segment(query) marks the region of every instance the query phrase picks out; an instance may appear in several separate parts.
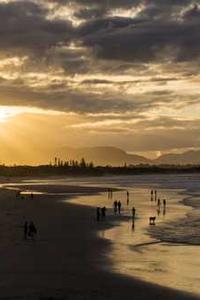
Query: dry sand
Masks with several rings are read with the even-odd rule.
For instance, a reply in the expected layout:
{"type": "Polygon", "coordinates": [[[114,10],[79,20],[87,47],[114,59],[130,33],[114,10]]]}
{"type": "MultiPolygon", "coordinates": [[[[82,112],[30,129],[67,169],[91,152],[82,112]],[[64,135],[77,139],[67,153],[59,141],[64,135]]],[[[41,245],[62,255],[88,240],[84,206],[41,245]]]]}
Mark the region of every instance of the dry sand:
{"type": "MultiPolygon", "coordinates": [[[[26,195],[24,199],[15,199],[15,191],[9,190],[0,189],[0,299],[50,299],[86,299],[92,300],[105,299],[146,299],[171,299],[198,299],[193,296],[143,282],[135,279],[115,275],[109,272],[109,267],[110,262],[107,259],[105,253],[111,249],[112,245],[97,236],[97,230],[112,224],[105,223],[98,224],[95,220],[95,213],[94,208],[79,206],[61,201],[63,196],[51,195],[36,195],[32,201],[29,195],[26,195]],[[23,239],[23,229],[24,217],[29,220],[33,220],[38,229],[38,235],[35,241],[23,239]],[[105,266],[108,271],[104,271],[100,266],[105,266]]],[[[77,187],[76,189],[65,186],[64,192],[75,193],[91,193],[102,191],[102,189],[93,189],[77,187]]],[[[54,191],[58,192],[58,186],[55,186],[54,191]]],[[[36,186],[28,188],[35,190],[36,186]]],[[[45,186],[41,191],[47,190],[45,186]]]]}

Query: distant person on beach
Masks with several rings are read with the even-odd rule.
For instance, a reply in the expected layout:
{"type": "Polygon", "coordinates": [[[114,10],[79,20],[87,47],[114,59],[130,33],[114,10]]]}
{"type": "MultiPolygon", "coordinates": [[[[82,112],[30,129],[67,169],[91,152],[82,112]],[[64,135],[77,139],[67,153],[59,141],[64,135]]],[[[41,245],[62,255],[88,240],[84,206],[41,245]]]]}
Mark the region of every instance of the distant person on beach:
{"type": "Polygon", "coordinates": [[[33,222],[32,221],[29,223],[28,230],[28,236],[33,239],[34,239],[35,235],[37,234],[37,230],[33,222]]]}
{"type": "Polygon", "coordinates": [[[129,191],[127,191],[127,207],[129,204],[129,191]]]}
{"type": "Polygon", "coordinates": [[[101,208],[101,214],[102,218],[105,218],[106,216],[106,207],[105,206],[101,208]]]}
{"type": "Polygon", "coordinates": [[[24,239],[27,240],[28,228],[28,223],[26,220],[24,223],[24,227],[23,225],[24,229],[24,239]]]}
{"type": "Polygon", "coordinates": [[[161,203],[160,199],[158,199],[157,204],[158,207],[160,207],[161,203]]]}
{"type": "Polygon", "coordinates": [[[97,207],[96,212],[97,221],[100,221],[100,207],[97,207]]]}
{"type": "Polygon", "coordinates": [[[132,231],[136,230],[135,229],[135,221],[133,217],[132,222],[132,231]]]}
{"type": "Polygon", "coordinates": [[[135,216],[136,210],[134,206],[132,209],[132,218],[135,219],[135,216]]]}
{"type": "Polygon", "coordinates": [[[153,190],[151,190],[151,201],[153,201],[153,190]]]}
{"type": "Polygon", "coordinates": [[[114,206],[114,212],[116,215],[117,211],[118,201],[117,203],[116,199],[113,204],[114,206]]]}
{"type": "Polygon", "coordinates": [[[113,191],[114,190],[110,189],[110,196],[111,200],[113,197],[113,191]]]}
{"type": "Polygon", "coordinates": [[[120,215],[121,211],[121,202],[119,200],[117,204],[118,208],[118,212],[120,215]]]}
{"type": "Polygon", "coordinates": [[[163,205],[165,209],[166,206],[166,199],[163,199],[163,205]]]}

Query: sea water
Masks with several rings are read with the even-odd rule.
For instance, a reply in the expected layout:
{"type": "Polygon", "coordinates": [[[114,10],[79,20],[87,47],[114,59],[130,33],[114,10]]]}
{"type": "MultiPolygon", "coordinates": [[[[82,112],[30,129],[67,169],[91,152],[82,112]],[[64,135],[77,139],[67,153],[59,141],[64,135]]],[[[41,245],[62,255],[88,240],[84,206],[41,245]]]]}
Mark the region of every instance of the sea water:
{"type": "Polygon", "coordinates": [[[112,271],[118,273],[134,277],[156,284],[193,293],[200,295],[200,258],[199,254],[200,248],[200,175],[158,175],[140,176],[130,176],[95,179],[91,179],[83,183],[87,185],[91,184],[95,185],[123,189],[113,193],[113,199],[108,199],[107,192],[97,196],[88,196],[77,198],[73,202],[86,205],[95,206],[107,206],[108,219],[113,216],[113,200],[119,200],[122,202],[122,211],[121,222],[115,222],[116,226],[100,232],[101,237],[107,239],[112,242],[112,251],[106,255],[111,262],[111,266],[112,271]],[[157,198],[161,199],[161,206],[159,210],[156,202],[151,200],[150,191],[156,189],[158,194],[157,198]],[[156,226],[149,226],[149,216],[156,216],[156,226]],[[133,222],[131,215],[131,210],[134,205],[136,212],[135,222],[133,222]],[[126,196],[127,189],[130,195],[129,205],[127,207],[126,196]],[[166,210],[162,204],[163,198],[167,201],[166,210]],[[128,216],[124,220],[123,216],[128,216]]]}
{"type": "MultiPolygon", "coordinates": [[[[108,240],[112,243],[111,251],[106,255],[110,263],[108,267],[113,272],[126,275],[160,285],[185,291],[194,293],[200,295],[200,258],[199,254],[200,238],[200,175],[179,175],[175,174],[171,175],[162,175],[157,175],[116,176],[108,177],[50,179],[40,181],[40,184],[80,185],[113,188],[120,189],[117,191],[113,191],[113,199],[108,199],[108,194],[104,193],[88,196],[79,196],[72,200],[72,203],[86,205],[94,207],[94,219],[97,206],[107,206],[107,212],[106,222],[113,222],[113,226],[109,229],[99,231],[99,235],[103,238],[108,240]],[[114,217],[113,206],[113,200],[120,200],[122,203],[122,211],[121,216],[114,217]],[[152,189],[158,192],[157,198],[161,198],[161,206],[158,210],[157,201],[151,201],[151,196],[150,192],[152,189]],[[149,226],[149,216],[156,216],[156,225],[149,226]],[[133,205],[136,209],[136,215],[134,223],[132,217],[132,209],[133,205]],[[126,193],[127,189],[129,192],[129,205],[127,205],[126,193]],[[165,198],[167,202],[166,209],[164,209],[162,202],[165,198]]],[[[27,181],[27,184],[38,184],[37,180],[33,181],[27,181]]]]}

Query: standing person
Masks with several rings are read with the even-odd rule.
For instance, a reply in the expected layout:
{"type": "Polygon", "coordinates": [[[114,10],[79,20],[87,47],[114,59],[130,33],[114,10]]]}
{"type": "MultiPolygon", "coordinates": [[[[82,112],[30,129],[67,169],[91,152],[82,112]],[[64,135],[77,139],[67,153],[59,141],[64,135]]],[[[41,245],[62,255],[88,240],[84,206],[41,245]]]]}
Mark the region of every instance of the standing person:
{"type": "Polygon", "coordinates": [[[135,216],[136,210],[134,206],[132,209],[132,218],[135,219],[135,216]]]}
{"type": "Polygon", "coordinates": [[[120,215],[121,211],[121,202],[119,200],[117,204],[118,208],[118,212],[120,215]]]}
{"type": "Polygon", "coordinates": [[[31,221],[28,228],[28,236],[29,236],[33,239],[35,238],[33,237],[37,234],[37,230],[33,222],[31,221]]]}
{"type": "Polygon", "coordinates": [[[161,204],[160,198],[158,198],[157,205],[159,208],[161,204]]]}
{"type": "Polygon", "coordinates": [[[134,232],[135,228],[135,221],[136,220],[132,219],[132,229],[134,232]]]}
{"type": "Polygon", "coordinates": [[[105,218],[106,216],[106,207],[105,206],[101,208],[101,214],[102,218],[105,218]]]}
{"type": "Polygon", "coordinates": [[[96,212],[97,221],[100,221],[100,207],[97,207],[96,212]]]}
{"type": "Polygon", "coordinates": [[[164,208],[166,208],[166,198],[165,200],[164,198],[163,203],[164,208]]]}
{"type": "Polygon", "coordinates": [[[114,206],[114,212],[116,215],[117,211],[117,208],[118,204],[116,200],[115,200],[113,204],[114,206]]]}
{"type": "Polygon", "coordinates": [[[126,195],[127,193],[127,207],[129,204],[129,191],[127,191],[126,195]]]}
{"type": "Polygon", "coordinates": [[[151,190],[151,201],[153,201],[153,190],[151,190]]]}
{"type": "Polygon", "coordinates": [[[26,220],[24,223],[24,227],[23,225],[24,229],[24,239],[27,240],[28,227],[28,223],[26,220]]]}

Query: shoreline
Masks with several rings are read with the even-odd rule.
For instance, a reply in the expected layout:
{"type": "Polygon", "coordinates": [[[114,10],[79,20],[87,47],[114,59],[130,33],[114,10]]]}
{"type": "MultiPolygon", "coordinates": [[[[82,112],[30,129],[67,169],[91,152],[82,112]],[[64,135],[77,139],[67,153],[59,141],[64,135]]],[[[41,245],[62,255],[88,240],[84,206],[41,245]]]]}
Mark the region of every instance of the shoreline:
{"type": "MultiPolygon", "coordinates": [[[[148,299],[199,299],[199,297],[194,295],[181,292],[149,283],[123,276],[114,274],[108,271],[102,270],[99,266],[104,263],[110,265],[105,256],[110,247],[112,247],[111,243],[98,235],[98,232],[104,228],[114,226],[112,223],[97,224],[95,220],[95,208],[71,204],[70,201],[73,197],[71,193],[68,201],[62,202],[66,197],[56,195],[36,195],[32,203],[27,195],[24,200],[16,206],[10,206],[15,205],[17,200],[13,198],[15,192],[0,190],[1,201],[0,206],[4,208],[0,215],[4,212],[4,220],[7,212],[13,214],[9,223],[11,234],[12,242],[10,242],[8,237],[2,241],[2,237],[0,235],[0,242],[7,254],[13,255],[15,252],[15,258],[10,261],[6,259],[1,263],[8,280],[1,278],[4,283],[4,287],[0,284],[0,299],[31,299],[66,299],[114,299],[129,299],[133,296],[136,299],[145,299],[148,292],[148,299]],[[23,217],[24,213],[34,219],[39,229],[40,235],[39,239],[34,242],[27,243],[19,239],[20,235],[18,230],[11,230],[12,225],[19,226],[19,218],[23,217]],[[11,282],[8,278],[16,267],[11,282]]],[[[4,257],[1,249],[1,260],[4,257]]]]}

